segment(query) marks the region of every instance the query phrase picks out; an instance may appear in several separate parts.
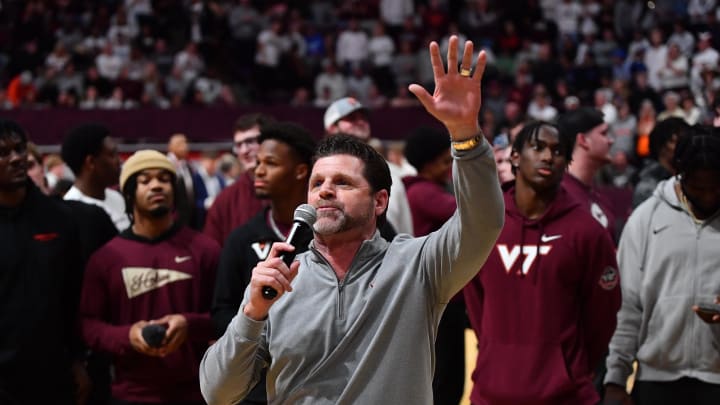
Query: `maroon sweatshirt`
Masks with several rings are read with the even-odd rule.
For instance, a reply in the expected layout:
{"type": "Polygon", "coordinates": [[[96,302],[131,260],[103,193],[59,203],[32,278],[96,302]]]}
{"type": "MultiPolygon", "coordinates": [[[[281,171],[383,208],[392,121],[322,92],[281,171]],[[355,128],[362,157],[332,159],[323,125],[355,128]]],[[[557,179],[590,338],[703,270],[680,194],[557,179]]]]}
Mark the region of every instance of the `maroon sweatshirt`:
{"type": "Polygon", "coordinates": [[[593,218],[598,221],[608,233],[613,240],[617,240],[619,237],[617,228],[618,228],[617,220],[613,208],[613,203],[608,198],[593,187],[587,185],[569,173],[565,173],[562,184],[566,191],[580,203],[585,211],[590,213],[593,218]]]}
{"type": "Polygon", "coordinates": [[[215,240],[220,246],[224,245],[226,239],[234,229],[245,224],[250,219],[263,209],[266,203],[255,196],[253,180],[249,173],[246,172],[239,176],[237,180],[231,185],[222,190],[218,195],[209,209],[206,216],[203,233],[215,240]]]}
{"type": "Polygon", "coordinates": [[[527,220],[517,209],[514,199],[514,185],[510,183],[505,193],[505,225],[496,245],[479,273],[463,290],[470,320],[478,338],[478,357],[472,377],[474,384],[471,396],[473,404],[514,405],[532,404],[567,405],[597,404],[599,398],[592,384],[592,371],[603,357],[616,325],[616,315],[621,303],[619,280],[613,242],[600,225],[562,188],[544,215],[537,220],[527,220]]]}
{"type": "Polygon", "coordinates": [[[410,206],[415,236],[424,236],[440,228],[454,213],[456,209],[456,203],[454,195],[450,193],[440,184],[431,181],[419,176],[407,176],[402,179],[406,189],[407,198],[410,206]]]}
{"type": "Polygon", "coordinates": [[[110,241],[91,256],[86,268],[80,309],[82,337],[91,350],[110,353],[116,377],[112,383],[112,397],[122,400],[144,402],[201,401],[198,376],[199,365],[209,341],[215,338],[213,325],[209,314],[220,248],[212,239],[186,227],[174,227],[156,240],[148,240],[133,234],[130,229],[110,241]],[[136,321],[157,319],[169,314],[183,314],[188,321],[188,339],[178,350],[164,357],[151,357],[135,351],[129,341],[129,330],[136,321]]]}

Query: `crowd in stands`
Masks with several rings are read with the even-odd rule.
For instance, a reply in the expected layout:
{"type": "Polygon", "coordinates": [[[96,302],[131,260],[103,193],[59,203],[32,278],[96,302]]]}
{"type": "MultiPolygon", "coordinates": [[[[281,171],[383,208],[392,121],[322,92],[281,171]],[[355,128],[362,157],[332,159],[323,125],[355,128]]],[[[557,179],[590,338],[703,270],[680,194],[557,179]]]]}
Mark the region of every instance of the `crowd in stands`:
{"type": "Polygon", "coordinates": [[[625,0],[554,0],[532,1],[455,0],[293,1],[108,0],[93,2],[75,0],[51,1],[4,2],[0,27],[1,108],[63,107],[84,109],[169,108],[186,105],[215,106],[257,103],[288,103],[292,105],[325,107],[335,100],[348,94],[370,107],[418,105],[406,88],[409,82],[432,86],[432,71],[427,58],[427,42],[436,38],[445,52],[450,34],[474,41],[489,53],[489,68],[485,79],[486,101],[482,117],[488,133],[499,133],[503,125],[526,116],[551,120],[559,113],[578,104],[595,105],[603,110],[610,124],[647,116],[682,116],[692,123],[706,121],[720,82],[717,69],[720,26],[714,1],[663,0],[648,3],[625,0]],[[624,103],[628,103],[629,111],[620,116],[624,103]]]}

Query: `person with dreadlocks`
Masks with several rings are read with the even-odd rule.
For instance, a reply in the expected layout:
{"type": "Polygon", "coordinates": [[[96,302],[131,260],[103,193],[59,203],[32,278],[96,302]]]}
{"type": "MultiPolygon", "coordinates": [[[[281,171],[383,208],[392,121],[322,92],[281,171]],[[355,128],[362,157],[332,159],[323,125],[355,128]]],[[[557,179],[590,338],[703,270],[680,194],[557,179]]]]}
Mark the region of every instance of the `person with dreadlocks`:
{"type": "Polygon", "coordinates": [[[124,164],[120,176],[120,184],[131,226],[94,253],[87,264],[80,305],[81,335],[90,349],[111,355],[115,373],[111,388],[111,405],[144,404],[203,404],[198,384],[198,370],[200,359],[210,340],[216,338],[210,315],[210,309],[220,248],[214,240],[175,221],[174,210],[178,190],[175,185],[175,168],[168,158],[159,152],[151,150],[141,150],[132,155],[124,164]],[[151,339],[144,329],[148,325],[162,326],[158,341],[151,339]]]}
{"type": "Polygon", "coordinates": [[[574,134],[561,133],[554,125],[544,122],[531,122],[522,129],[513,143],[510,157],[516,181],[504,184],[505,225],[487,261],[478,274],[463,290],[470,321],[479,341],[471,398],[472,404],[598,404],[599,398],[592,381],[594,367],[602,360],[616,324],[616,314],[621,301],[613,242],[602,226],[562,185],[562,179],[572,155],[575,138],[574,134]]]}
{"type": "Polygon", "coordinates": [[[717,404],[720,397],[720,327],[717,323],[720,318],[702,310],[705,305],[712,306],[720,292],[720,177],[720,134],[708,127],[693,127],[689,133],[679,139],[674,153],[673,164],[676,175],[659,183],[653,195],[639,206],[629,218],[620,240],[618,255],[623,301],[618,317],[618,326],[611,341],[605,380],[606,398],[624,404],[686,404],[690,405],[717,404]],[[631,397],[626,391],[626,382],[636,360],[638,368],[631,397]]]}

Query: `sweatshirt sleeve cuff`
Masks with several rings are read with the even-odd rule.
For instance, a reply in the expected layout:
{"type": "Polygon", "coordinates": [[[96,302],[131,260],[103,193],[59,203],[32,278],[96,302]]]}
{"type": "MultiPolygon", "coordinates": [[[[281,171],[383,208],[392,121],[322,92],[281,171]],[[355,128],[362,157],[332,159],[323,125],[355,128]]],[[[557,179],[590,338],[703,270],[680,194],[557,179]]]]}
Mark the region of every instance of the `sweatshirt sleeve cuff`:
{"type": "Polygon", "coordinates": [[[266,322],[265,320],[261,321],[257,321],[250,318],[245,315],[241,309],[231,322],[230,326],[233,331],[235,336],[252,341],[256,341],[261,338],[266,322]]]}
{"type": "Polygon", "coordinates": [[[616,369],[608,369],[606,375],[604,379],[604,384],[614,384],[625,388],[627,384],[627,380],[629,376],[620,370],[616,369]]]}

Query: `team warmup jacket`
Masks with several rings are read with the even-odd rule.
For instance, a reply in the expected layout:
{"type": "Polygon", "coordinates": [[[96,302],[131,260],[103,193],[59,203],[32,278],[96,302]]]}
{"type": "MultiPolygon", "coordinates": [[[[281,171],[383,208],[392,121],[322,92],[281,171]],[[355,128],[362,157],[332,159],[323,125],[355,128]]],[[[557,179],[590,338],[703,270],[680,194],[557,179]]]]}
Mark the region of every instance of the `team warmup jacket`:
{"type": "Polygon", "coordinates": [[[215,336],[209,313],[220,247],[206,236],[183,226],[176,225],[155,240],[148,240],[132,233],[132,228],[125,231],[94,253],[87,264],[80,307],[82,336],[90,349],[111,354],[115,373],[111,389],[113,397],[121,400],[142,402],[191,401],[201,400],[198,384],[198,364],[207,345],[215,336]],[[129,329],[136,321],[157,319],[169,314],[183,314],[188,321],[188,339],[178,350],[164,357],[152,357],[136,352],[129,342],[129,329]]]}
{"type": "Polygon", "coordinates": [[[482,145],[468,151],[454,151],[454,181],[458,210],[439,230],[419,239],[402,233],[389,243],[376,232],[373,238],[362,243],[344,279],[340,281],[326,260],[314,247],[299,256],[300,265],[298,274],[293,281],[293,291],[280,297],[264,321],[255,321],[245,316],[241,310],[231,322],[224,336],[209,348],[201,364],[200,379],[204,397],[210,405],[233,403],[244,397],[257,380],[263,368],[267,368],[268,400],[269,404],[431,404],[434,361],[434,344],[438,323],[447,303],[480,269],[502,227],[503,202],[498,182],[492,150],[484,140],[482,145]]]}
{"type": "Polygon", "coordinates": [[[515,203],[513,183],[507,183],[505,194],[505,225],[482,270],[464,289],[465,300],[470,320],[478,338],[478,356],[472,378],[474,384],[470,400],[477,405],[521,405],[525,404],[570,405],[596,404],[599,399],[592,382],[592,371],[603,358],[616,324],[616,315],[621,303],[619,280],[613,242],[600,225],[562,188],[541,218],[529,220],[520,213],[515,203]]]}

